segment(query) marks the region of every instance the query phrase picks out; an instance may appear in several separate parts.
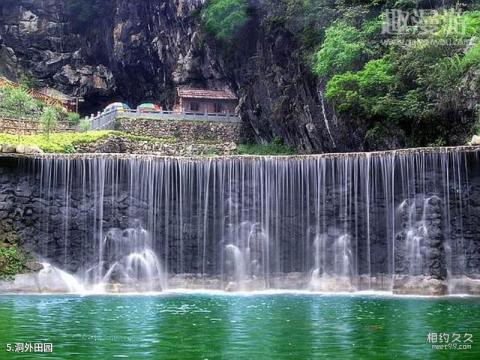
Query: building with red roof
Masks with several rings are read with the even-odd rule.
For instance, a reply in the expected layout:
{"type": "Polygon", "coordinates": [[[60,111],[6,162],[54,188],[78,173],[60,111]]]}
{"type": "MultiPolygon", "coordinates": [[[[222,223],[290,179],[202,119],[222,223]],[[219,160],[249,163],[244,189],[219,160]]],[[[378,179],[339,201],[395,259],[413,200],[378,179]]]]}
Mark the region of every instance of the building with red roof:
{"type": "Polygon", "coordinates": [[[174,111],[178,112],[206,114],[235,114],[236,108],[238,104],[238,98],[231,91],[223,90],[214,90],[200,89],[184,87],[177,88],[177,99],[174,111]]]}

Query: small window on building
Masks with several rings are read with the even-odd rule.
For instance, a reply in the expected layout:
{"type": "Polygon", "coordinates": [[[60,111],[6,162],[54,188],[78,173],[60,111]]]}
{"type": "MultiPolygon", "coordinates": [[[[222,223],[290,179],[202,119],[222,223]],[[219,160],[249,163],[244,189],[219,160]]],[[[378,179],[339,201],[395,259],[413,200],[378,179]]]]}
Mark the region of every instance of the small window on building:
{"type": "Polygon", "coordinates": [[[223,111],[223,105],[220,103],[214,103],[214,112],[217,113],[222,113],[223,111]]]}
{"type": "Polygon", "coordinates": [[[200,109],[200,104],[197,102],[191,102],[190,105],[190,110],[196,112],[198,112],[200,109]]]}

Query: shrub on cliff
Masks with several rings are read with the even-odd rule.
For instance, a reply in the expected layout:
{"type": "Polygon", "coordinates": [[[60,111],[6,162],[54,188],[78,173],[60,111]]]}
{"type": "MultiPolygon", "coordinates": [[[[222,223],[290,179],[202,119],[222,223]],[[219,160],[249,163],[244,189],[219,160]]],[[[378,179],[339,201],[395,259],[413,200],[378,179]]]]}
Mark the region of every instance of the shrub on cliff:
{"type": "Polygon", "coordinates": [[[363,64],[368,57],[370,52],[366,44],[365,38],[360,31],[354,27],[343,22],[338,22],[326,30],[326,35],[324,43],[316,55],[314,67],[314,71],[319,75],[324,76],[330,76],[334,74],[357,69],[363,64]]]}
{"type": "Polygon", "coordinates": [[[294,155],[298,153],[292,147],[285,145],[281,139],[276,138],[269,143],[263,144],[242,144],[238,146],[235,152],[235,155],[243,155],[264,156],[275,155],[279,156],[284,155],[294,155]]]}
{"type": "Polygon", "coordinates": [[[204,25],[208,31],[218,38],[223,39],[231,39],[241,26],[244,25],[248,18],[247,11],[247,0],[210,0],[207,4],[203,12],[202,17],[204,25]]]}
{"type": "Polygon", "coordinates": [[[365,131],[367,144],[373,129],[397,129],[406,146],[423,146],[427,145],[464,143],[474,130],[474,124],[477,117],[475,105],[479,101],[480,85],[480,11],[461,12],[447,11],[424,15],[415,26],[410,26],[406,32],[383,35],[377,22],[367,21],[362,25],[345,25],[346,19],[335,23],[327,30],[325,39],[317,53],[313,70],[327,82],[326,97],[333,101],[336,112],[342,118],[365,131]],[[373,42],[377,47],[370,47],[373,42]]]}
{"type": "Polygon", "coordinates": [[[91,24],[113,15],[115,11],[116,2],[112,1],[98,0],[66,0],[66,7],[71,18],[71,23],[74,31],[80,32],[84,32],[88,30],[93,31],[98,31],[98,26],[91,26],[91,24]]]}
{"type": "Polygon", "coordinates": [[[362,70],[357,72],[349,72],[339,75],[334,76],[328,83],[326,91],[326,96],[337,104],[340,111],[353,111],[363,113],[369,113],[384,116],[391,110],[391,104],[385,107],[386,97],[395,80],[393,72],[392,66],[385,58],[368,62],[362,70]]]}
{"type": "Polygon", "coordinates": [[[20,76],[19,83],[24,89],[36,89],[40,88],[41,84],[40,84],[39,80],[27,74],[23,74],[20,76]]]}
{"type": "Polygon", "coordinates": [[[0,247],[0,279],[9,279],[14,276],[20,273],[24,270],[27,259],[25,255],[21,251],[16,244],[6,247],[0,247]]]}

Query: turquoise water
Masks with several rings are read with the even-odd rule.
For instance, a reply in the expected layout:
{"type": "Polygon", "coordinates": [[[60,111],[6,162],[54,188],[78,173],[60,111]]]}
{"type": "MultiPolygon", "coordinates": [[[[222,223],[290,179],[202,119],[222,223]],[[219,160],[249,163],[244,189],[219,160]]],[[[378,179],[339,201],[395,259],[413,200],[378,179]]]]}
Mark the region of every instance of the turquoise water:
{"type": "Polygon", "coordinates": [[[372,296],[268,295],[231,296],[227,295],[171,294],[158,296],[0,296],[0,359],[27,359],[39,354],[32,354],[6,352],[7,344],[24,343],[53,343],[53,353],[37,356],[49,358],[105,359],[127,357],[135,359],[416,359],[480,359],[480,298],[403,298],[372,296]],[[459,350],[435,350],[428,341],[428,334],[448,333],[452,344],[452,334],[461,334],[461,344],[472,334],[471,349],[459,350]]]}

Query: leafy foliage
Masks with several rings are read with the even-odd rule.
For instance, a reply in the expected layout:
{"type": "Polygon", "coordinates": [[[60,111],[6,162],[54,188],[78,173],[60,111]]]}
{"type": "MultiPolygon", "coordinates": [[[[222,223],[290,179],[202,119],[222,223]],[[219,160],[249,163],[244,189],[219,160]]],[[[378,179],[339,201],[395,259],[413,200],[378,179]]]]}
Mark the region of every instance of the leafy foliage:
{"type": "Polygon", "coordinates": [[[275,139],[271,142],[266,144],[242,144],[237,147],[235,154],[240,155],[258,155],[260,156],[265,155],[295,155],[296,151],[292,148],[283,144],[283,142],[279,139],[275,139]]]}
{"type": "Polygon", "coordinates": [[[348,72],[340,75],[336,75],[329,81],[326,91],[326,96],[338,104],[338,109],[343,112],[351,111],[355,111],[363,113],[370,113],[378,115],[386,115],[385,111],[389,112],[389,100],[386,95],[393,84],[395,80],[392,66],[385,58],[368,62],[362,70],[357,72],[348,72]]]}
{"type": "Polygon", "coordinates": [[[48,108],[45,108],[40,118],[42,129],[48,140],[50,136],[50,133],[54,131],[54,130],[57,126],[58,122],[60,116],[58,111],[54,108],[50,107],[46,107],[48,108]]]}
{"type": "Polygon", "coordinates": [[[463,71],[467,71],[471,68],[476,67],[480,67],[480,43],[478,43],[470,48],[467,52],[463,58],[461,58],[461,63],[462,69],[463,71]]]}
{"type": "Polygon", "coordinates": [[[70,112],[67,115],[67,120],[70,126],[74,126],[79,124],[81,120],[81,118],[79,114],[78,113],[70,112]]]}
{"type": "Polygon", "coordinates": [[[246,1],[232,0],[210,0],[202,15],[207,28],[218,37],[231,38],[232,34],[226,20],[234,7],[248,11],[258,6],[257,14],[265,14],[264,23],[270,34],[291,34],[298,46],[294,55],[303,60],[319,78],[320,87],[325,84],[325,95],[333,103],[335,112],[346,126],[355,126],[358,134],[364,135],[364,144],[393,144],[378,140],[383,137],[395,138],[395,146],[420,146],[434,144],[454,144],[463,143],[470,133],[474,131],[480,107],[475,105],[479,100],[480,88],[480,15],[478,2],[467,0],[462,2],[463,13],[458,12],[459,2],[455,0],[436,1],[414,0],[266,0],[259,2],[249,2],[251,9],[246,7],[246,1]],[[391,35],[382,33],[386,9],[400,9],[408,11],[426,10],[417,21],[410,21],[406,32],[391,35]],[[448,11],[439,10],[440,5],[445,9],[452,9],[448,11]],[[427,12],[435,9],[440,11],[427,12]]]}
{"type": "Polygon", "coordinates": [[[6,87],[0,89],[0,114],[10,117],[30,117],[34,116],[39,109],[38,103],[34,100],[32,96],[23,89],[19,87],[6,86],[6,87]]]}
{"type": "Polygon", "coordinates": [[[202,16],[203,22],[206,29],[220,39],[230,39],[233,37],[240,27],[244,25],[248,18],[247,11],[247,0],[210,0],[204,10],[202,16]]]}
{"type": "Polygon", "coordinates": [[[476,115],[470,104],[480,89],[478,71],[480,64],[480,46],[477,41],[480,34],[480,12],[466,12],[460,15],[451,11],[426,17],[417,27],[426,26],[436,30],[425,32],[413,27],[407,33],[397,36],[393,40],[369,52],[362,49],[370,42],[379,43],[379,27],[362,25],[361,30],[356,32],[356,28],[337,21],[326,33],[326,39],[317,54],[314,71],[327,79],[326,94],[342,117],[354,121],[356,125],[366,129],[365,136],[366,143],[378,143],[378,137],[394,135],[395,128],[405,136],[405,145],[416,146],[437,144],[462,143],[465,139],[456,138],[457,134],[468,132],[468,125],[472,130],[476,115]],[[452,24],[461,24],[456,28],[452,28],[452,24]],[[368,60],[362,67],[362,62],[368,60]]]}
{"type": "Polygon", "coordinates": [[[27,259],[26,257],[20,250],[16,244],[6,247],[0,247],[0,279],[8,279],[22,272],[25,266],[25,263],[27,259]]]}
{"type": "Polygon", "coordinates": [[[94,143],[100,140],[106,139],[111,136],[118,136],[132,141],[151,142],[160,142],[164,143],[176,141],[174,139],[162,138],[163,139],[148,137],[131,135],[116,131],[88,131],[86,132],[74,132],[52,133],[48,139],[43,135],[24,135],[20,136],[0,133],[0,144],[9,144],[15,146],[20,144],[29,145],[36,145],[46,153],[74,153],[77,145],[84,145],[94,143]]]}
{"type": "Polygon", "coordinates": [[[330,76],[330,75],[356,69],[363,61],[368,56],[368,52],[365,41],[360,32],[354,27],[342,22],[338,22],[326,30],[326,37],[321,49],[317,52],[315,62],[314,69],[317,74],[321,76],[330,76]]]}
{"type": "Polygon", "coordinates": [[[92,143],[105,138],[116,132],[108,131],[91,131],[93,132],[77,133],[54,133],[50,135],[49,139],[42,135],[29,135],[21,136],[5,134],[0,134],[0,143],[5,144],[10,144],[15,146],[19,144],[33,145],[37,145],[44,151],[48,153],[70,153],[75,152],[75,145],[92,143]]]}
{"type": "Polygon", "coordinates": [[[24,74],[22,74],[19,80],[19,84],[24,88],[29,89],[36,89],[40,87],[40,82],[35,78],[31,76],[24,74]]]}
{"type": "Polygon", "coordinates": [[[91,124],[89,120],[87,119],[81,119],[79,123],[80,130],[83,132],[87,132],[87,131],[91,130],[91,124]]]}

